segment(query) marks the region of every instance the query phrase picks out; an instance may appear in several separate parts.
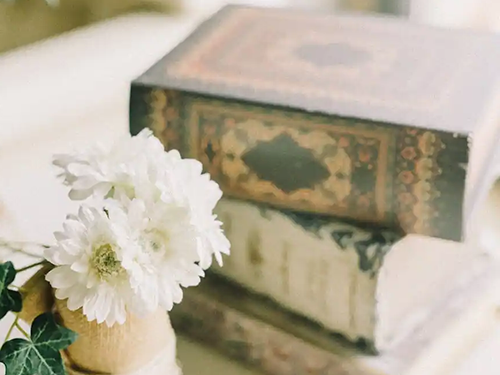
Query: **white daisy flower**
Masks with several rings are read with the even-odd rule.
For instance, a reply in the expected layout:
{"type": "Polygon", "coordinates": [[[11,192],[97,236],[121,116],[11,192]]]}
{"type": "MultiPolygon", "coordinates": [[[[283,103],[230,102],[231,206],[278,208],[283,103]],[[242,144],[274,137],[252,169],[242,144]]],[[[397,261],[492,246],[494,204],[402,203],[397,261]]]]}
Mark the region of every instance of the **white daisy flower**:
{"type": "Polygon", "coordinates": [[[99,323],[105,322],[110,326],[117,322],[121,324],[125,322],[127,309],[134,310],[141,308],[141,301],[134,297],[134,292],[130,284],[128,272],[122,265],[122,261],[127,253],[134,253],[136,244],[129,237],[130,229],[122,226],[110,219],[104,210],[82,205],[76,217],[70,217],[63,223],[64,232],[56,232],[57,244],[45,251],[45,258],[57,267],[47,274],[46,278],[55,290],[55,296],[59,299],[67,299],[68,308],[73,311],[82,308],[89,321],[95,320],[99,323]]]}
{"type": "Polygon", "coordinates": [[[222,265],[222,254],[229,254],[229,244],[213,211],[222,194],[218,185],[202,172],[202,163],[192,159],[182,159],[178,151],[165,152],[162,144],[147,129],[135,137],[125,137],[110,147],[97,147],[84,152],[71,155],[59,155],[53,162],[62,169],[63,180],[71,187],[70,195],[71,199],[85,199],[91,197],[102,205],[82,206],[77,216],[68,217],[64,225],[64,232],[56,234],[57,245],[47,250],[46,258],[57,267],[47,274],[47,279],[56,290],[56,298],[68,300],[68,309],[75,310],[81,307],[88,319],[111,324],[124,322],[127,311],[143,315],[162,307],[169,310],[182,300],[182,287],[196,286],[214,258],[222,265]]]}
{"type": "Polygon", "coordinates": [[[189,208],[191,220],[196,232],[198,254],[200,258],[200,264],[203,269],[208,269],[212,261],[213,255],[221,266],[222,264],[222,254],[230,254],[230,244],[223,232],[221,228],[222,224],[213,213],[214,208],[222,196],[222,192],[217,183],[211,180],[209,174],[202,174],[202,165],[199,161],[192,159],[181,159],[177,151],[169,151],[170,163],[170,168],[165,169],[166,175],[163,179],[165,183],[161,192],[161,200],[164,202],[171,202],[175,200],[180,200],[189,208]]]}
{"type": "Polygon", "coordinates": [[[155,188],[156,174],[163,169],[163,164],[166,154],[160,141],[154,137],[149,129],[145,129],[138,135],[134,137],[127,136],[122,138],[110,146],[97,145],[82,152],[56,155],[52,163],[63,170],[60,174],[65,184],[71,187],[69,195],[72,200],[83,200],[93,195],[99,197],[112,196],[116,192],[127,195],[131,197],[135,196],[135,188],[150,189],[155,188]]]}
{"type": "Polygon", "coordinates": [[[45,256],[56,267],[47,274],[47,279],[55,290],[56,299],[68,299],[67,304],[70,310],[82,309],[89,321],[95,320],[99,323],[106,322],[110,327],[116,322],[122,324],[125,320],[127,311],[141,315],[153,312],[160,306],[170,311],[174,304],[182,301],[182,287],[186,287],[198,285],[204,273],[199,264],[198,241],[195,228],[191,221],[189,208],[159,201],[149,207],[141,200],[123,198],[125,205],[115,200],[107,200],[103,208],[82,206],[77,216],[69,217],[64,224],[64,233],[56,233],[57,245],[48,249],[45,256]]]}
{"type": "Polygon", "coordinates": [[[95,148],[85,152],[73,155],[59,155],[53,162],[63,169],[62,175],[65,181],[71,188],[70,196],[75,199],[84,199],[91,195],[119,199],[124,196],[130,199],[137,198],[147,202],[148,208],[160,201],[180,207],[185,207],[189,209],[190,222],[194,227],[194,234],[196,238],[198,255],[203,269],[210,267],[213,255],[222,266],[222,254],[229,254],[230,245],[221,228],[221,224],[212,213],[222,194],[218,184],[211,180],[209,174],[202,174],[202,166],[199,161],[192,159],[182,159],[178,151],[165,152],[162,143],[153,136],[150,130],[145,129],[135,137],[125,137],[109,148],[95,148]]]}
{"type": "Polygon", "coordinates": [[[196,228],[192,225],[189,211],[187,207],[158,202],[148,205],[142,200],[134,199],[126,203],[128,210],[128,221],[132,228],[133,237],[139,245],[133,255],[124,261],[124,267],[130,270],[131,278],[131,284],[135,292],[140,295],[148,309],[152,312],[159,306],[171,311],[174,303],[179,303],[182,299],[182,287],[195,286],[199,284],[204,273],[199,264],[199,258],[197,246],[196,228]]]}

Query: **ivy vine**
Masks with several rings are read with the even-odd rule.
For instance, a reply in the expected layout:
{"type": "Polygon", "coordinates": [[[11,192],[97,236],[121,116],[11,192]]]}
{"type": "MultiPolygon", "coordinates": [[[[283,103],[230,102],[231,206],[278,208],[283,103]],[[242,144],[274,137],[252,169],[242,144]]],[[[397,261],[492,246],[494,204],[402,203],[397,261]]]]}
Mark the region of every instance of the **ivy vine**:
{"type": "MultiPolygon", "coordinates": [[[[12,284],[19,273],[48,264],[42,260],[24,267],[16,269],[11,261],[0,264],[0,319],[4,318],[9,312],[15,314],[14,320],[7,333],[3,344],[0,349],[0,362],[5,365],[5,375],[63,375],[67,374],[60,352],[74,342],[77,337],[76,333],[58,324],[53,314],[49,312],[43,313],[35,318],[28,333],[20,323],[19,313],[22,309],[22,294],[20,288],[12,284]],[[15,329],[25,337],[9,339],[15,329]]],[[[14,248],[10,248],[11,251],[18,251],[14,248]]],[[[0,245],[6,246],[3,242],[0,245]]]]}

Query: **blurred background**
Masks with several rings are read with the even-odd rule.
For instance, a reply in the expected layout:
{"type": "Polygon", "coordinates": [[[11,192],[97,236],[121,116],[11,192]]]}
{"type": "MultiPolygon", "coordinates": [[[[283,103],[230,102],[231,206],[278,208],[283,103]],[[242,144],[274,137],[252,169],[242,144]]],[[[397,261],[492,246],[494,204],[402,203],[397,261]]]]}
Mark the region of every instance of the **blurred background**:
{"type": "MultiPolygon", "coordinates": [[[[111,18],[118,15],[143,11],[154,11],[166,13],[175,13],[206,12],[228,1],[219,0],[1,0],[0,5],[0,53],[80,27],[111,18]]],[[[245,1],[237,0],[232,3],[244,3],[267,6],[287,6],[331,12],[342,10],[348,10],[368,12],[379,12],[396,14],[420,21],[448,26],[487,28],[497,27],[500,4],[494,0],[252,0],[245,1]]]]}
{"type": "MultiPolygon", "coordinates": [[[[176,45],[202,21],[228,1],[212,0],[0,0],[0,235],[14,240],[51,242],[53,231],[59,228],[61,221],[74,207],[66,195],[66,189],[56,181],[50,162],[53,154],[84,146],[96,140],[108,141],[128,132],[128,106],[130,82],[176,45]]],[[[237,1],[230,2],[275,7],[287,6],[332,13],[346,11],[390,13],[419,22],[442,27],[500,31],[500,0],[271,0],[237,1]]],[[[225,364],[195,345],[181,339],[180,346],[181,356],[192,356],[196,361],[185,361],[186,374],[247,374],[244,370],[225,364]]],[[[473,374],[478,363],[483,365],[496,356],[500,347],[500,333],[497,338],[478,348],[478,354],[464,365],[459,375],[473,374]]],[[[493,369],[483,375],[498,374],[500,369],[493,369]]]]}
{"type": "MultiPolygon", "coordinates": [[[[228,2],[221,0],[1,0],[0,5],[0,53],[70,30],[107,19],[118,15],[143,11],[154,11],[166,13],[206,12],[228,2]]],[[[243,3],[267,6],[286,6],[332,12],[341,10],[392,13],[420,21],[448,26],[487,28],[497,28],[499,9],[500,5],[494,0],[298,0],[236,0],[232,3],[243,3]]]]}
{"type": "MultiPolygon", "coordinates": [[[[111,139],[127,132],[129,88],[130,82],[178,43],[204,19],[229,1],[222,0],[0,0],[0,180],[0,218],[9,217],[0,230],[36,240],[51,240],[51,234],[70,204],[62,198],[64,190],[55,183],[49,161],[53,152],[66,151],[74,144],[83,145],[94,138],[111,139]]],[[[332,13],[344,11],[390,13],[422,23],[451,28],[464,28],[495,31],[500,30],[500,2],[496,0],[235,0],[231,2],[273,7],[285,6],[332,13]]]]}

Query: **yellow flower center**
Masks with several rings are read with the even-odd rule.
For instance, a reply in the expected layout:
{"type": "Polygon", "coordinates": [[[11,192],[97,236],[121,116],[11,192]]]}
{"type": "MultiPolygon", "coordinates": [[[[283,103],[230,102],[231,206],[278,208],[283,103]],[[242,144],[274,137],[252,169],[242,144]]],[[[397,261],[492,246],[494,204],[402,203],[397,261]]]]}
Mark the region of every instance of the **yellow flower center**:
{"type": "Polygon", "coordinates": [[[162,254],[167,252],[169,242],[169,238],[168,233],[155,229],[153,229],[146,232],[147,244],[147,248],[153,253],[162,254]]]}
{"type": "Polygon", "coordinates": [[[91,259],[91,263],[93,268],[101,279],[108,279],[116,276],[123,272],[123,268],[122,268],[121,263],[117,258],[116,253],[113,248],[110,244],[106,244],[98,247],[94,249],[91,259]]]}

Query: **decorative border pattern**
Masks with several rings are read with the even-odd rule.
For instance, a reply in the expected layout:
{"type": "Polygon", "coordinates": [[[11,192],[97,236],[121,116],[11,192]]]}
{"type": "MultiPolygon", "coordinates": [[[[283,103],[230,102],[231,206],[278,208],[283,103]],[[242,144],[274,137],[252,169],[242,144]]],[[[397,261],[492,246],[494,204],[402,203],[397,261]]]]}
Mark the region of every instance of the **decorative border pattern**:
{"type": "MultiPolygon", "coordinates": [[[[391,140],[394,136],[394,129],[384,127],[381,131],[356,123],[340,119],[335,120],[297,114],[293,115],[280,111],[263,111],[256,107],[231,105],[215,101],[195,99],[185,108],[189,116],[185,121],[189,130],[190,156],[202,161],[206,169],[228,195],[241,198],[249,198],[287,208],[307,211],[312,205],[316,211],[329,214],[336,213],[344,217],[354,217],[369,221],[386,222],[392,209],[386,198],[387,186],[391,179],[387,171],[390,160],[391,140]],[[281,173],[292,173],[296,170],[288,164],[294,162],[293,152],[310,151],[311,156],[328,172],[325,178],[312,181],[309,186],[290,191],[278,187],[276,181],[281,173]],[[277,139],[283,136],[289,137],[293,143],[288,155],[283,154],[288,150],[278,150],[270,157],[283,159],[282,171],[275,168],[273,177],[264,180],[257,169],[251,167],[245,157],[260,145],[268,144],[270,148],[278,145],[277,139]],[[362,186],[354,181],[355,177],[363,180],[367,186],[362,186]]],[[[309,162],[295,179],[306,179],[306,170],[314,167],[315,163],[309,162]]],[[[262,163],[271,164],[273,160],[258,160],[262,163]]],[[[256,151],[256,158],[267,158],[256,151]]]]}
{"type": "Polygon", "coordinates": [[[444,107],[448,108],[458,86],[462,84],[464,75],[475,64],[474,51],[478,42],[466,37],[460,38],[428,28],[417,27],[392,20],[367,19],[360,17],[336,17],[305,15],[297,12],[269,11],[264,12],[257,8],[234,8],[218,18],[213,27],[204,27],[204,32],[190,38],[189,49],[186,43],[164,67],[161,73],[169,82],[197,84],[201,87],[215,86],[223,88],[232,88],[235,93],[249,87],[256,91],[271,90],[278,96],[305,96],[310,101],[333,101],[360,106],[369,105],[384,111],[411,111],[420,115],[440,113],[444,107]],[[349,51],[366,57],[361,60],[355,59],[333,64],[318,64],[310,60],[311,52],[299,53],[303,47],[314,46],[325,51],[334,48],[331,55],[349,56],[349,51]],[[440,68],[449,61],[451,68],[445,69],[440,68]],[[402,76],[408,82],[401,87],[402,76]]]}
{"type": "Polygon", "coordinates": [[[442,169],[439,165],[437,158],[446,145],[433,133],[407,129],[399,134],[398,145],[399,153],[396,173],[397,177],[396,183],[398,187],[396,194],[399,207],[397,218],[403,227],[411,227],[418,233],[431,233],[434,221],[439,216],[433,205],[428,203],[440,197],[440,192],[436,190],[433,182],[442,174],[442,169]]]}
{"type": "MultiPolygon", "coordinates": [[[[458,136],[449,133],[318,115],[251,104],[204,98],[171,90],[153,89],[148,96],[150,125],[168,149],[176,148],[186,157],[192,157],[202,161],[206,169],[229,196],[266,203],[280,208],[331,215],[341,218],[384,225],[409,233],[415,233],[460,241],[462,237],[463,200],[466,180],[463,165],[467,165],[469,146],[466,137],[458,136]],[[245,157],[263,158],[257,148],[266,143],[272,146],[280,135],[285,135],[295,143],[295,151],[308,152],[320,167],[327,171],[328,178],[294,182],[306,185],[294,190],[287,191],[279,188],[272,178],[263,178],[259,171],[249,166],[245,157]]],[[[275,163],[277,158],[275,154],[268,159],[268,164],[275,163]]],[[[296,173],[297,179],[305,178],[303,173],[296,173]]],[[[291,150],[289,156],[280,154],[279,158],[293,157],[291,150]]],[[[289,170],[287,165],[283,173],[289,170]]]]}
{"type": "Polygon", "coordinates": [[[179,112],[181,101],[180,94],[174,91],[167,91],[159,89],[151,89],[145,100],[146,100],[150,109],[148,116],[149,118],[149,126],[153,132],[153,134],[161,140],[167,149],[172,149],[183,150],[182,144],[183,132],[182,125],[180,121],[179,112]]]}

